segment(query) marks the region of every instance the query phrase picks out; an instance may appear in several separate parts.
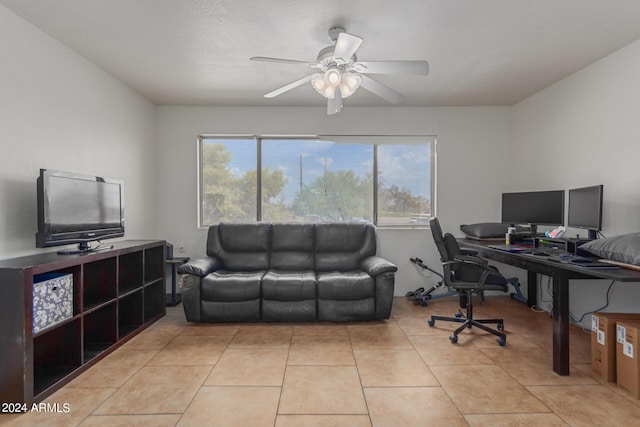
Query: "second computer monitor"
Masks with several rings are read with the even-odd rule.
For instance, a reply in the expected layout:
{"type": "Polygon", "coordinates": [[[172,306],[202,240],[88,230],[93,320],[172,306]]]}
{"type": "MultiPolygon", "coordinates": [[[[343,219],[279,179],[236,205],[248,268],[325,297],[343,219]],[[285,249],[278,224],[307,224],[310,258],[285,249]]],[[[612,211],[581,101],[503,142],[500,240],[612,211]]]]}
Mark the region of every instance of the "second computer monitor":
{"type": "Polygon", "coordinates": [[[564,225],[564,210],[565,190],[553,190],[548,191],[511,192],[502,194],[502,222],[510,224],[528,224],[532,226],[532,231],[534,234],[537,225],[564,225]]]}
{"type": "Polygon", "coordinates": [[[597,238],[597,232],[601,230],[602,226],[603,187],[604,185],[596,185],[594,186],[570,189],[568,195],[568,218],[567,225],[570,227],[580,228],[588,230],[589,238],[593,239],[597,238]]]}

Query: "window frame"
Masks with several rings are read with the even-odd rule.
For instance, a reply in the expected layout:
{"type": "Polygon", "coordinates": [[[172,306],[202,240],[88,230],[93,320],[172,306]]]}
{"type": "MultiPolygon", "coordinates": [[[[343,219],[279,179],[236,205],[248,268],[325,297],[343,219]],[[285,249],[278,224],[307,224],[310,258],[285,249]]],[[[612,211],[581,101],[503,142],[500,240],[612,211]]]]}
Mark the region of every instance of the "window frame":
{"type": "MultiPolygon", "coordinates": [[[[197,229],[208,229],[211,224],[203,224],[204,212],[204,206],[202,202],[203,180],[203,147],[206,140],[254,140],[256,144],[256,203],[255,222],[262,222],[262,141],[277,139],[304,140],[325,139],[332,142],[332,138],[348,139],[353,138],[425,138],[425,143],[429,145],[430,163],[430,197],[431,217],[435,217],[437,210],[436,180],[437,176],[437,139],[436,135],[423,134],[401,135],[394,134],[384,135],[379,134],[375,135],[277,135],[234,134],[200,134],[197,138],[197,165],[196,169],[197,177],[197,229]]],[[[373,149],[373,206],[372,219],[375,226],[379,228],[398,229],[428,228],[428,224],[392,224],[378,225],[379,208],[378,201],[378,161],[378,147],[383,144],[373,142],[369,144],[373,149]]]]}

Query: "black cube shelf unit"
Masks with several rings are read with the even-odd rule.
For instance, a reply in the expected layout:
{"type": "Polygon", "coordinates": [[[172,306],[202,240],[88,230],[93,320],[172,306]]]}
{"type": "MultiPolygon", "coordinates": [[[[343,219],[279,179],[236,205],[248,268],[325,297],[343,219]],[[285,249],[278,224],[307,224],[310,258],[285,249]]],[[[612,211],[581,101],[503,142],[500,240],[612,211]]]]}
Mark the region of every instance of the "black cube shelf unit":
{"type": "Polygon", "coordinates": [[[148,326],[165,315],[165,278],[164,241],[115,241],[113,249],[80,255],[61,255],[51,252],[0,261],[0,402],[33,404],[44,399],[148,326]],[[73,312],[71,317],[33,334],[32,292],[34,280],[46,273],[72,274],[73,278],[73,312]]]}

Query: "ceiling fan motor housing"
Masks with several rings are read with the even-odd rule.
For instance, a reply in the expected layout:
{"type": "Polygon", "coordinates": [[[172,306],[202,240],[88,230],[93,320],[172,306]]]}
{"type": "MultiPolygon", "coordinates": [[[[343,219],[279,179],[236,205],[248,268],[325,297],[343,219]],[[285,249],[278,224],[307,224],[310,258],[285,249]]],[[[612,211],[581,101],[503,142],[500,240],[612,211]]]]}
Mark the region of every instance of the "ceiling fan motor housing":
{"type": "Polygon", "coordinates": [[[333,65],[339,67],[344,66],[344,68],[351,68],[357,61],[357,57],[355,53],[348,62],[343,62],[342,58],[334,58],[333,55],[335,50],[335,46],[333,44],[332,46],[328,46],[320,50],[317,56],[317,62],[325,70],[333,65]]]}

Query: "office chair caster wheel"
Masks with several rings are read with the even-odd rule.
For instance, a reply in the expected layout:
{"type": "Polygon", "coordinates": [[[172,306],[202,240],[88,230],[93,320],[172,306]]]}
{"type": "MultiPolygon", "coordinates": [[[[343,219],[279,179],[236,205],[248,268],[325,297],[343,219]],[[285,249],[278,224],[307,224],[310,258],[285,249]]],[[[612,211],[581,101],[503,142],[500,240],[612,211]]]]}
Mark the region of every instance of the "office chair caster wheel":
{"type": "Polygon", "coordinates": [[[428,320],[428,324],[431,328],[432,327],[435,325],[435,320],[431,319],[428,320]]]}
{"type": "Polygon", "coordinates": [[[504,324],[502,323],[498,323],[497,326],[497,330],[502,331],[504,330],[504,324]]]}
{"type": "Polygon", "coordinates": [[[506,344],[506,339],[500,337],[500,338],[497,339],[497,341],[500,346],[505,346],[506,344]]]}
{"type": "Polygon", "coordinates": [[[458,337],[455,335],[451,335],[449,338],[451,342],[452,343],[454,344],[458,342],[458,337]]]}
{"type": "Polygon", "coordinates": [[[455,317],[457,318],[461,318],[463,316],[461,312],[457,312],[456,314],[455,312],[455,317]]]}

